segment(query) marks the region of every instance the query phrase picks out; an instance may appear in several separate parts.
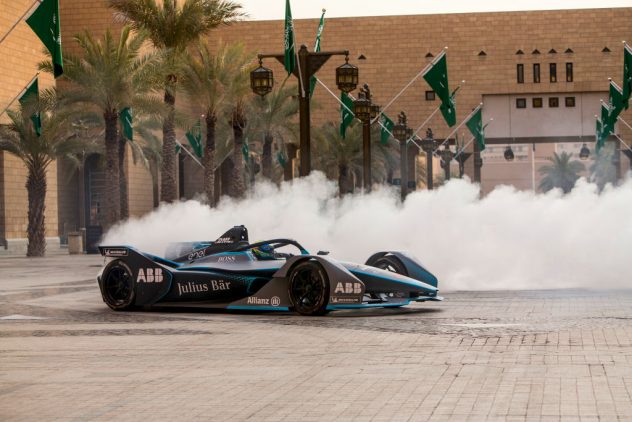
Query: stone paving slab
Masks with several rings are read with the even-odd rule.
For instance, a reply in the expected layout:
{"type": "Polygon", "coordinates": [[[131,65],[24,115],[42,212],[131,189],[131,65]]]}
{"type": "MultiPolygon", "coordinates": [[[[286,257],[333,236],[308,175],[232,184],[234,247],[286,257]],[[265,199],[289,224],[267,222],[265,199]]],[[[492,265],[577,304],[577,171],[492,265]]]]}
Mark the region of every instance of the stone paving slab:
{"type": "Polygon", "coordinates": [[[185,308],[124,313],[111,312],[101,301],[94,277],[102,260],[99,256],[35,258],[0,258],[0,421],[58,420],[67,421],[153,420],[360,421],[611,421],[632,420],[632,291],[548,290],[544,291],[446,292],[444,303],[416,304],[402,309],[338,312],[325,317],[309,318],[283,313],[239,313],[185,308]]]}

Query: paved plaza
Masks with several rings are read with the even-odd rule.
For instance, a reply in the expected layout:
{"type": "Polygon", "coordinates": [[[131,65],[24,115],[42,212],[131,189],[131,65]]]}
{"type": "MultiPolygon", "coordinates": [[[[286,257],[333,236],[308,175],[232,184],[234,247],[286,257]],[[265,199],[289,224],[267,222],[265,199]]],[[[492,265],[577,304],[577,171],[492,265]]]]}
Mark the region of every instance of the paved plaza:
{"type": "Polygon", "coordinates": [[[0,258],[0,419],[4,421],[25,420],[148,420],[285,420],[292,421],[329,420],[387,421],[444,420],[587,421],[632,420],[632,291],[553,290],[549,291],[444,292],[445,303],[416,304],[400,310],[377,310],[333,313],[326,317],[312,318],[280,313],[240,313],[185,309],[115,314],[102,303],[94,277],[104,259],[94,256],[57,256],[43,259],[0,258]]]}

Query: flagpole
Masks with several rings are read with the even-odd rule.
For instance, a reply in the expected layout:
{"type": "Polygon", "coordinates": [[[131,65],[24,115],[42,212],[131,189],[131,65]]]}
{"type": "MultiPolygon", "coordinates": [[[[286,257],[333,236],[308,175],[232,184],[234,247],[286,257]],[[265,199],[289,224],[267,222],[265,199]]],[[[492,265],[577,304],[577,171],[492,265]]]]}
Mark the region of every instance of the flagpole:
{"type": "Polygon", "coordinates": [[[42,3],[43,0],[35,0],[29,7],[26,11],[13,25],[9,30],[10,31],[6,32],[0,40],[0,45],[15,28],[27,15],[32,10],[33,6],[37,3],[42,3]]]}
{"type": "Polygon", "coordinates": [[[624,140],[623,140],[617,135],[613,133],[613,134],[626,148],[628,150],[632,152],[632,149],[627,144],[624,140]]]}
{"type": "Polygon", "coordinates": [[[27,91],[28,87],[32,84],[34,80],[36,80],[39,75],[40,72],[37,72],[35,76],[29,81],[19,94],[16,95],[8,104],[0,114],[0,116],[6,112],[13,103],[27,91]]]}
{"type": "MultiPolygon", "coordinates": [[[[456,159],[461,153],[465,151],[465,148],[471,144],[475,138],[475,136],[472,136],[472,137],[468,142],[467,144],[463,146],[460,150],[453,158],[454,159],[456,159]]],[[[488,124],[490,123],[494,120],[491,117],[487,123],[488,124]]]]}
{"type": "Polygon", "coordinates": [[[434,149],[433,154],[442,146],[447,142],[452,135],[457,132],[460,127],[468,121],[470,117],[474,114],[481,108],[483,104],[479,102],[479,105],[461,122],[444,140],[438,147],[434,149]]]}
{"type": "MultiPolygon", "coordinates": [[[[425,73],[428,68],[434,65],[436,60],[441,56],[441,52],[437,57],[423,68],[421,72],[420,72],[405,86],[400,91],[387,105],[383,107],[378,115],[373,119],[372,123],[380,117],[381,115],[385,113],[386,109],[388,109],[403,93],[407,89],[421,76],[425,73]]],[[[447,47],[443,47],[442,54],[447,50],[447,47]]]]}
{"type": "Polygon", "coordinates": [[[199,165],[203,168],[204,168],[203,164],[186,148],[176,139],[176,141],[175,141],[178,146],[180,146],[181,150],[183,150],[199,165]]]}

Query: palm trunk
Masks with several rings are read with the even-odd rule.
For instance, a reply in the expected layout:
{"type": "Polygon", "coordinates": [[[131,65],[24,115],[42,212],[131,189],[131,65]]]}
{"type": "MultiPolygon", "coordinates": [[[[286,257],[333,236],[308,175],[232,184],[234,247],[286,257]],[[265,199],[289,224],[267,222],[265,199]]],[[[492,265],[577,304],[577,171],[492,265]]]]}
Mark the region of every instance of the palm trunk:
{"type": "Polygon", "coordinates": [[[338,182],[339,188],[339,196],[341,197],[346,194],[351,192],[349,185],[350,180],[348,166],[340,164],[338,168],[339,170],[338,182]]]}
{"type": "Polygon", "coordinates": [[[105,205],[105,228],[108,228],[120,220],[120,194],[119,171],[119,155],[118,126],[118,116],[116,110],[104,113],[105,125],[106,177],[105,194],[106,192],[105,205]]]}
{"type": "Polygon", "coordinates": [[[261,160],[262,166],[262,175],[267,179],[272,180],[272,149],[273,137],[270,133],[266,133],[264,137],[262,156],[261,160]]]}
{"type": "Polygon", "coordinates": [[[44,257],[46,247],[45,234],[45,201],[47,187],[45,167],[39,165],[37,168],[29,170],[26,186],[28,194],[28,222],[27,235],[28,239],[27,256],[32,257],[44,257]]]}
{"type": "Polygon", "coordinates": [[[232,125],[234,136],[233,163],[233,175],[232,179],[233,192],[233,196],[238,197],[243,196],[246,190],[244,175],[243,142],[243,133],[246,123],[244,115],[240,110],[236,109],[233,113],[232,125]]]}
{"type": "Polygon", "coordinates": [[[221,194],[229,196],[235,196],[233,190],[233,171],[234,165],[231,157],[227,157],[222,163],[220,167],[221,177],[221,194]]]}
{"type": "Polygon", "coordinates": [[[167,84],[164,95],[164,102],[167,106],[168,112],[163,124],[163,144],[162,157],[161,180],[161,200],[168,203],[175,202],[177,198],[176,152],[175,151],[176,146],[175,123],[175,91],[177,79],[175,75],[167,75],[166,85],[167,84]]]}
{"type": "Polygon", "coordinates": [[[206,129],[207,133],[206,140],[206,144],[203,157],[204,173],[204,190],[206,194],[207,200],[210,206],[216,206],[215,195],[215,172],[214,168],[215,164],[215,138],[216,118],[215,114],[211,112],[207,112],[205,122],[206,120],[206,129]]]}
{"type": "Polygon", "coordinates": [[[119,135],[118,153],[119,175],[120,197],[120,218],[125,219],[129,218],[129,208],[128,187],[126,174],[125,167],[125,159],[127,140],[121,132],[119,135]]]}

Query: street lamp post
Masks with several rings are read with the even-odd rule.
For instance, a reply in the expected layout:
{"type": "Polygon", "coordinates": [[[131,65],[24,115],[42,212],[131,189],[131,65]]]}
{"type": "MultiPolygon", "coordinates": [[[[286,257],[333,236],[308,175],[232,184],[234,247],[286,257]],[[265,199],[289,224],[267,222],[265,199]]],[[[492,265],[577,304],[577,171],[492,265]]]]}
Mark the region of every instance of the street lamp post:
{"type": "MultiPolygon", "coordinates": [[[[356,88],[358,79],[358,68],[348,63],[348,50],[316,52],[308,52],[306,45],[301,45],[298,54],[298,65],[294,67],[293,74],[298,78],[299,104],[300,150],[300,168],[299,173],[301,177],[309,175],[311,170],[310,113],[310,80],[332,55],[345,55],[345,63],[336,69],[336,82],[339,89],[347,94],[356,88]]],[[[285,59],[285,53],[278,54],[259,54],[259,67],[251,72],[251,87],[254,93],[263,97],[271,91],[273,86],[273,71],[263,67],[262,59],[267,58],[274,58],[283,64],[285,59]]]]}
{"type": "Polygon", "coordinates": [[[401,198],[403,202],[406,198],[408,186],[408,174],[407,170],[408,166],[407,153],[407,141],[412,135],[413,129],[408,127],[406,114],[402,111],[398,116],[398,123],[393,128],[393,135],[400,143],[400,174],[401,198]]]}
{"type": "Polygon", "coordinates": [[[450,171],[450,164],[454,156],[452,152],[449,147],[449,143],[446,143],[443,150],[440,153],[441,161],[441,165],[444,170],[444,177],[445,181],[449,181],[451,176],[450,171]]]}
{"type": "Polygon", "coordinates": [[[433,153],[436,148],[436,142],[435,142],[431,128],[428,128],[426,132],[426,136],[421,142],[421,146],[426,155],[427,189],[432,190],[433,188],[433,153]]]}
{"type": "Polygon", "coordinates": [[[378,105],[372,104],[372,96],[368,85],[364,84],[359,93],[358,97],[353,104],[353,110],[355,117],[361,121],[363,126],[363,185],[365,192],[370,192],[372,182],[371,163],[371,121],[379,114],[380,108],[378,105]]]}

